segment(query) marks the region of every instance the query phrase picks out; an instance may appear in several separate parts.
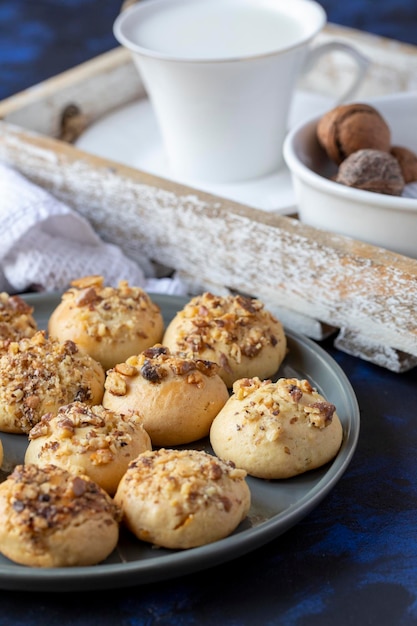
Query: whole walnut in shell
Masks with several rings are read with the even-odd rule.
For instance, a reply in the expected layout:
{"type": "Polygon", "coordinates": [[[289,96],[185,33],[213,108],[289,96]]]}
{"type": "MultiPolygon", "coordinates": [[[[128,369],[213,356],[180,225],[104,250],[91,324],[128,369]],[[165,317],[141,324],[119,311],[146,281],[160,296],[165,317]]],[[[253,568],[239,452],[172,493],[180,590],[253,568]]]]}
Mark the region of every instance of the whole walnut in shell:
{"type": "Polygon", "coordinates": [[[393,146],[390,151],[392,155],[396,158],[399,163],[402,173],[404,180],[406,184],[417,181],[417,155],[411,150],[407,148],[400,146],[393,146]]]}
{"type": "Polygon", "coordinates": [[[335,181],[348,186],[364,190],[390,195],[401,196],[405,184],[399,163],[395,157],[388,152],[370,149],[363,149],[355,152],[345,159],[340,166],[335,181]]]}
{"type": "Polygon", "coordinates": [[[328,155],[330,159],[339,164],[351,154],[362,149],[371,149],[389,152],[391,145],[391,132],[388,125],[380,113],[372,106],[360,103],[340,105],[324,114],[319,121],[317,127],[317,139],[328,155]]]}

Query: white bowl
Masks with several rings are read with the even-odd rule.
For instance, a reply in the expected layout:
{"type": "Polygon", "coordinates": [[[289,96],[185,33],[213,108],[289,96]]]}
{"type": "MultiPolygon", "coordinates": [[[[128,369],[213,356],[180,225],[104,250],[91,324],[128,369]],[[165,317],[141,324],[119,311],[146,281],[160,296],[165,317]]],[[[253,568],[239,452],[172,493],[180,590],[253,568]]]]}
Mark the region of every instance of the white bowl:
{"type": "MultiPolygon", "coordinates": [[[[331,162],[317,141],[316,128],[319,116],[299,124],[287,135],[284,145],[284,159],[291,172],[299,218],[302,222],[318,228],[351,237],[417,259],[417,198],[391,196],[357,189],[334,182],[330,178],[337,170],[337,166],[331,162]]],[[[363,100],[378,110],[383,116],[390,127],[392,136],[392,144],[406,147],[417,153],[417,91],[363,100]]]]}

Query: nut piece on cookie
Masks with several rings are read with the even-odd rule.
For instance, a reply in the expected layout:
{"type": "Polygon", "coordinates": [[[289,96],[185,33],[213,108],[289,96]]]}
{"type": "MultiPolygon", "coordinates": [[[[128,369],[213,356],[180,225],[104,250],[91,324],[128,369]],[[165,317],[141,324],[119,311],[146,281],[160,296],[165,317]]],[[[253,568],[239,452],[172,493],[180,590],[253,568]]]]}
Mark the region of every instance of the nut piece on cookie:
{"type": "Polygon", "coordinates": [[[117,365],[106,373],[103,406],[126,415],[138,409],[144,427],[148,433],[154,446],[171,446],[189,443],[208,436],[212,421],[229,397],[227,386],[218,374],[219,366],[215,363],[198,359],[183,353],[172,353],[167,347],[157,344],[138,355],[130,357],[126,362],[117,365]]]}
{"type": "Polygon", "coordinates": [[[335,457],[341,446],[343,435],[343,429],[334,405],[329,402],[313,388],[307,380],[281,378],[276,382],[264,381],[254,378],[236,381],[233,387],[233,394],[214,420],[210,432],[210,441],[215,454],[220,458],[234,463],[237,467],[242,468],[250,475],[265,479],[283,479],[292,477],[323,465],[335,457]]]}
{"type": "Polygon", "coordinates": [[[35,465],[18,465],[0,486],[0,552],[6,557],[19,564],[35,567],[66,567],[94,565],[104,560],[114,549],[118,542],[121,511],[106,492],[86,476],[76,476],[61,468],[51,465],[42,468],[35,465]]]}
{"type": "Polygon", "coordinates": [[[374,149],[389,152],[391,145],[391,130],[382,115],[372,106],[360,103],[340,105],[324,114],[319,120],[316,131],[318,140],[332,161],[339,164],[351,154],[362,149],[374,149]]]}
{"type": "Polygon", "coordinates": [[[32,337],[37,331],[37,323],[33,316],[33,307],[28,304],[18,295],[10,295],[5,292],[0,292],[0,350],[6,349],[11,341],[18,341],[19,339],[32,337]]]}
{"type": "Polygon", "coordinates": [[[162,343],[174,351],[187,352],[197,358],[215,362],[220,366],[219,374],[230,389],[235,380],[244,377],[258,376],[265,379],[275,375],[287,352],[286,338],[282,324],[268,311],[260,300],[239,295],[218,296],[208,292],[193,298],[179,311],[166,328],[162,343]]]}
{"type": "Polygon", "coordinates": [[[120,480],[127,468],[130,461],[137,457],[141,452],[151,449],[151,441],[141,422],[139,414],[133,412],[129,415],[121,415],[99,405],[91,406],[81,402],[74,402],[60,408],[56,414],[48,413],[29,431],[29,442],[25,456],[25,464],[31,463],[42,466],[53,464],[63,468],[77,475],[87,475],[110,494],[114,495],[120,480]]]}
{"type": "Polygon", "coordinates": [[[12,433],[28,433],[40,420],[45,413],[54,412],[61,406],[77,400],[91,404],[100,404],[103,396],[105,374],[101,365],[88,355],[81,353],[75,343],[71,341],[60,342],[46,337],[45,331],[38,331],[33,337],[15,342],[11,342],[6,352],[1,353],[0,360],[0,431],[12,433]]]}
{"type": "Polygon", "coordinates": [[[62,295],[61,301],[51,315],[48,324],[49,335],[62,341],[69,340],[74,341],[84,353],[90,354],[95,360],[99,361],[106,370],[161,340],[164,330],[164,322],[160,308],[142,288],[129,285],[127,281],[120,281],[118,287],[105,286],[103,276],[88,276],[71,282],[71,288],[62,295]]]}
{"type": "Polygon", "coordinates": [[[251,498],[250,490],[246,481],[246,472],[238,469],[201,450],[172,450],[162,448],[158,450],[143,453],[131,463],[120,483],[114,499],[122,510],[124,523],[138,539],[162,547],[173,549],[186,549],[204,545],[221,539],[231,534],[249,513],[251,498]]]}

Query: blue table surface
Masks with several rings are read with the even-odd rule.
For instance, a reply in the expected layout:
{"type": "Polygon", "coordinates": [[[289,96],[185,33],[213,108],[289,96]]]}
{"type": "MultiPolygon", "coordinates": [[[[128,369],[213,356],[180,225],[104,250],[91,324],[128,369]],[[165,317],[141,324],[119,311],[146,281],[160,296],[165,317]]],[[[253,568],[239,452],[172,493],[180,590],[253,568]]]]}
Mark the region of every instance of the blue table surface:
{"type": "MultiPolygon", "coordinates": [[[[333,349],[331,339],[321,343],[345,371],[356,393],[361,413],[361,430],[358,447],[349,468],[334,489],[318,507],[292,529],[263,547],[227,563],[195,574],[148,585],[94,592],[57,593],[0,590],[0,626],[101,625],[218,625],[357,626],[376,624],[380,626],[401,626],[417,623],[417,369],[399,375],[333,349]]],[[[112,34],[112,24],[122,5],[118,0],[0,0],[0,100],[117,46],[112,34]]],[[[330,21],[417,45],[417,0],[349,0],[322,0],[330,21]]]]}

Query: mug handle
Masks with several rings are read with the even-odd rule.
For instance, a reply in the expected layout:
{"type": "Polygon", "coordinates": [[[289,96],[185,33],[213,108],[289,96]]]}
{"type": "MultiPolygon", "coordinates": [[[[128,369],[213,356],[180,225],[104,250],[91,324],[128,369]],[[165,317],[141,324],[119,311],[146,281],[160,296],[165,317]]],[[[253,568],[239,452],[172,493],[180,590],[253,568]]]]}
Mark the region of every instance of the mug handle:
{"type": "Polygon", "coordinates": [[[370,60],[355,48],[347,43],[336,41],[332,41],[318,45],[310,50],[309,54],[303,67],[302,74],[308,73],[318,61],[323,56],[332,52],[337,51],[344,53],[352,58],[356,66],[356,74],[352,83],[340,97],[336,101],[337,104],[341,104],[350,100],[358,89],[366,74],[370,64],[370,60]]]}

